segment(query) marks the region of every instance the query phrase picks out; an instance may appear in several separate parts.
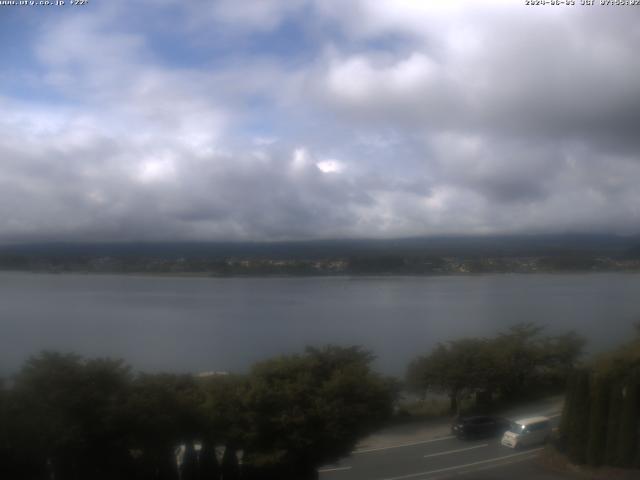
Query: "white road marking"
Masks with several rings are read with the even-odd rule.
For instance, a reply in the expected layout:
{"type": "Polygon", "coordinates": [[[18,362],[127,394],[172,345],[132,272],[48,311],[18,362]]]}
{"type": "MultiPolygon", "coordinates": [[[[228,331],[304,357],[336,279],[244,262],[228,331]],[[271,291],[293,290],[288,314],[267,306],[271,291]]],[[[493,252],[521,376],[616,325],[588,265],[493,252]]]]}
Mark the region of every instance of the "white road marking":
{"type": "Polygon", "coordinates": [[[326,468],[317,470],[320,473],[332,472],[339,471],[344,471],[349,470],[353,467],[349,466],[345,466],[345,467],[326,468]]]}
{"type": "MultiPolygon", "coordinates": [[[[498,468],[504,466],[510,465],[525,461],[532,459],[536,457],[536,455],[526,456],[521,458],[513,459],[509,461],[499,462],[493,465],[482,466],[482,467],[472,469],[467,471],[459,472],[456,474],[461,476],[470,474],[478,472],[498,468]]],[[[433,476],[431,480],[435,479],[433,476]]]]}
{"type": "Polygon", "coordinates": [[[467,464],[459,465],[428,471],[411,474],[395,477],[391,477],[383,480],[400,480],[417,477],[448,471],[455,470],[488,463],[495,462],[505,459],[530,454],[542,450],[543,446],[539,448],[512,454],[479,461],[467,464]]]}
{"type": "Polygon", "coordinates": [[[436,457],[439,456],[461,452],[475,449],[489,446],[489,443],[484,443],[486,444],[482,444],[465,448],[464,448],[442,452],[432,454],[424,455],[424,458],[436,457]]]}
{"type": "Polygon", "coordinates": [[[361,454],[365,453],[381,451],[390,449],[399,448],[430,443],[447,440],[455,438],[455,436],[444,436],[446,437],[441,437],[429,440],[421,441],[410,443],[401,444],[384,447],[367,449],[357,450],[352,452],[353,455],[361,454]]]}

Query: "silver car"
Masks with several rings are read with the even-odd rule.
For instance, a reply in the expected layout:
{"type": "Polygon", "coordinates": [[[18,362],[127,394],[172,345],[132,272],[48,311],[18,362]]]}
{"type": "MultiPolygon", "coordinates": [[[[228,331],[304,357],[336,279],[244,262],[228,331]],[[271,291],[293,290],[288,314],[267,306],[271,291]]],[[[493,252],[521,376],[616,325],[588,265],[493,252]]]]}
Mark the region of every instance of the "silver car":
{"type": "Polygon", "coordinates": [[[503,435],[501,444],[511,448],[517,448],[544,443],[550,436],[552,429],[549,417],[539,416],[538,417],[524,418],[512,422],[510,428],[503,435]]]}

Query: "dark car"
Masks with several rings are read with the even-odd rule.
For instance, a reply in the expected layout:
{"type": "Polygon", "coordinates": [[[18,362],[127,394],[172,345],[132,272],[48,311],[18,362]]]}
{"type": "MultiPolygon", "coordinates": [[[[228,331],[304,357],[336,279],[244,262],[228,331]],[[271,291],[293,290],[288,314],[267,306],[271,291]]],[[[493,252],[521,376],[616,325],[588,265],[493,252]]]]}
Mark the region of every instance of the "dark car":
{"type": "Polygon", "coordinates": [[[481,415],[477,416],[458,417],[451,426],[452,434],[458,438],[465,439],[501,436],[510,426],[510,422],[503,418],[492,416],[481,415]]]}

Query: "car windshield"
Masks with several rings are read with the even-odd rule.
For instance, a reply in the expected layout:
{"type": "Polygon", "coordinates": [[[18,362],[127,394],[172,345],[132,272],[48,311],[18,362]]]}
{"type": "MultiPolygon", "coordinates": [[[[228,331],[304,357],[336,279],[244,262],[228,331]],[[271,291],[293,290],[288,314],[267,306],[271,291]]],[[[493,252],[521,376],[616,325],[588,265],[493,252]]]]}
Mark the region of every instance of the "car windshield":
{"type": "Polygon", "coordinates": [[[510,432],[518,434],[522,432],[524,430],[524,426],[516,422],[511,422],[511,424],[509,430],[510,432]]]}

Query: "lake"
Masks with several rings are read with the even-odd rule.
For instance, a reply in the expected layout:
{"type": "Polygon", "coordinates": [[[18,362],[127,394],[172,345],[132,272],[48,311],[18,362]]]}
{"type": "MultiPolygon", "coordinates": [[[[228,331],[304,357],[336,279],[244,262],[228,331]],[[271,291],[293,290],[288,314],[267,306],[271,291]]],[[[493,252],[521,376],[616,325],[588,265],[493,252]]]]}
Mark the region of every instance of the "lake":
{"type": "Polygon", "coordinates": [[[438,342],[465,336],[490,335],[518,322],[534,321],[546,326],[551,334],[573,328],[588,338],[590,351],[598,351],[624,341],[632,332],[632,324],[640,318],[640,274],[555,274],[400,277],[236,278],[191,278],[66,274],[61,275],[0,272],[0,374],[12,373],[30,355],[44,349],[72,351],[89,356],[111,356],[125,359],[137,369],[155,371],[195,372],[217,370],[243,372],[254,362],[277,354],[301,351],[305,345],[360,344],[372,350],[378,356],[376,367],[384,373],[401,375],[411,358],[427,351],[438,342]]]}

